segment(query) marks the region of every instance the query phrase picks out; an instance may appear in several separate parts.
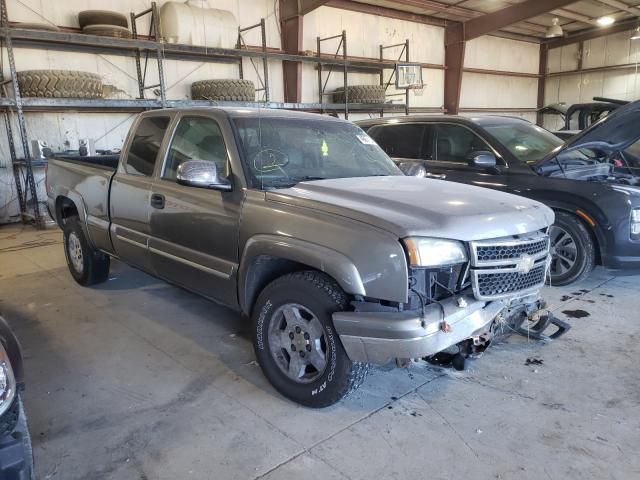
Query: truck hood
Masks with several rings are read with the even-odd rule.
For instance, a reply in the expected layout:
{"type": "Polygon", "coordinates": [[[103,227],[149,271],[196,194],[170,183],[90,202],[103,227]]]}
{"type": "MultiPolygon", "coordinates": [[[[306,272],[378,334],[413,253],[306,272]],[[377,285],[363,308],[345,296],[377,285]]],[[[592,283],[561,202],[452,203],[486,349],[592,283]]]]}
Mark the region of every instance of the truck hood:
{"type": "Polygon", "coordinates": [[[545,228],[554,222],[554,215],[551,209],[536,201],[498,191],[446,181],[400,176],[348,178],[303,182],[293,187],[266,192],[267,200],[323,211],[357,220],[391,232],[399,238],[411,236],[426,236],[467,241],[499,237],[530,232],[545,228]]]}
{"type": "Polygon", "coordinates": [[[590,148],[607,152],[623,150],[640,139],[640,131],[637,126],[640,119],[640,101],[635,101],[614,110],[608,115],[569,140],[561,147],[552,151],[536,164],[540,166],[554,160],[559,153],[584,148],[590,148]]]}

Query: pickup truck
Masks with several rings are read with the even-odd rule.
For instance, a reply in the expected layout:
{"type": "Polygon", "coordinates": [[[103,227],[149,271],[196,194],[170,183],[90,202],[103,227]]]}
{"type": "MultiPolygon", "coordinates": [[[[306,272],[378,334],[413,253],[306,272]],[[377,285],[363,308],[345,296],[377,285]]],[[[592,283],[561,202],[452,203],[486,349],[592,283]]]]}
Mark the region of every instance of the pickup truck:
{"type": "Polygon", "coordinates": [[[256,358],[267,378],[282,395],[311,408],[332,405],[361,384],[371,364],[405,363],[453,348],[470,355],[486,347],[499,329],[519,328],[541,309],[539,295],[550,265],[548,229],[555,219],[552,210],[533,200],[471,186],[407,177],[361,128],[346,121],[309,113],[212,107],[200,109],[174,109],[145,112],[135,119],[119,157],[49,158],[46,182],[50,212],[64,232],[64,247],[71,275],[83,286],[107,280],[111,257],[237,310],[252,319],[256,358]]]}

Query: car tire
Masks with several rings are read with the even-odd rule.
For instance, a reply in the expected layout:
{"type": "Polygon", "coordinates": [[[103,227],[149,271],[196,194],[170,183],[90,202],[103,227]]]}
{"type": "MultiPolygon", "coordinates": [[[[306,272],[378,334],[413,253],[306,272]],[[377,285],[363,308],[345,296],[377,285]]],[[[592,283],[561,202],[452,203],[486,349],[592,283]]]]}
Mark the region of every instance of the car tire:
{"type": "Polygon", "coordinates": [[[102,10],[87,10],[79,12],[78,17],[80,28],[84,28],[90,25],[109,25],[127,28],[129,27],[127,16],[118,12],[102,10]]]}
{"type": "Polygon", "coordinates": [[[555,223],[550,228],[549,233],[551,240],[551,252],[552,256],[550,272],[550,285],[555,286],[569,285],[584,279],[593,269],[595,265],[595,246],[592,236],[580,219],[572,214],[560,211],[555,211],[556,217],[555,223]]]}
{"type": "Polygon", "coordinates": [[[241,79],[212,79],[193,82],[191,86],[191,95],[193,100],[226,101],[251,102],[255,102],[255,86],[252,81],[241,79]]]}
{"type": "Polygon", "coordinates": [[[339,401],[357,389],[363,382],[369,370],[369,364],[350,361],[333,326],[332,314],[347,307],[347,297],[340,287],[326,274],[314,271],[302,271],[285,275],[273,281],[260,294],[253,310],[254,348],[257,360],[268,380],[284,396],[302,405],[313,408],[327,407],[339,401]]]}
{"type": "Polygon", "coordinates": [[[66,218],[63,228],[64,249],[68,267],[71,274],[78,284],[84,286],[88,286],[101,283],[108,279],[110,264],[110,257],[107,255],[92,248],[89,244],[83,230],[77,217],[66,218]]]}
{"type": "Polygon", "coordinates": [[[101,77],[96,74],[78,71],[56,70],[28,70],[26,71],[17,72],[17,77],[21,95],[25,97],[56,98],[102,98],[102,90],[103,86],[101,77]]]}

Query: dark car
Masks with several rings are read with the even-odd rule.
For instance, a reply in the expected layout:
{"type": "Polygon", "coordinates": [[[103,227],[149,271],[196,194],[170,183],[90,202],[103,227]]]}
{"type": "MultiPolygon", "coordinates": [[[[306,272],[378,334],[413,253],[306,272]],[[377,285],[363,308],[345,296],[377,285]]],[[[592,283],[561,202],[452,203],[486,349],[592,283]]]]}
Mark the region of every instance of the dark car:
{"type": "Polygon", "coordinates": [[[28,480],[34,478],[33,469],[33,462],[31,442],[21,397],[21,393],[24,387],[23,378],[22,358],[19,343],[4,320],[0,316],[0,480],[28,480]]]}
{"type": "Polygon", "coordinates": [[[556,220],[550,231],[552,246],[551,284],[565,285],[583,278],[599,263],[610,269],[638,269],[640,265],[640,187],[640,127],[635,122],[640,120],[640,102],[634,102],[620,108],[564,144],[560,139],[544,129],[519,118],[495,116],[477,117],[443,116],[415,116],[362,121],[358,124],[398,163],[405,173],[423,175],[495,189],[524,196],[543,202],[555,210],[556,220]]]}

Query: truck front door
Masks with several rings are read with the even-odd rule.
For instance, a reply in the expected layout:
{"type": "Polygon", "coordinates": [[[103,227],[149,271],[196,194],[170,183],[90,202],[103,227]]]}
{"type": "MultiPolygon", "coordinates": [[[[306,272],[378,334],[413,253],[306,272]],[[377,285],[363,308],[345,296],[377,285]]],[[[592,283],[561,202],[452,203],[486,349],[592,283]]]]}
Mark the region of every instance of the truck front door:
{"type": "Polygon", "coordinates": [[[225,139],[219,123],[216,118],[185,113],[178,120],[163,163],[151,188],[152,208],[150,222],[151,231],[150,248],[153,267],[156,274],[170,281],[231,306],[238,304],[235,283],[238,261],[238,231],[243,190],[233,178],[227,145],[232,145],[233,138],[225,139]],[[220,176],[228,177],[232,185],[232,191],[224,191],[177,184],[176,178],[178,166],[186,160],[203,160],[215,163],[220,176]]]}

